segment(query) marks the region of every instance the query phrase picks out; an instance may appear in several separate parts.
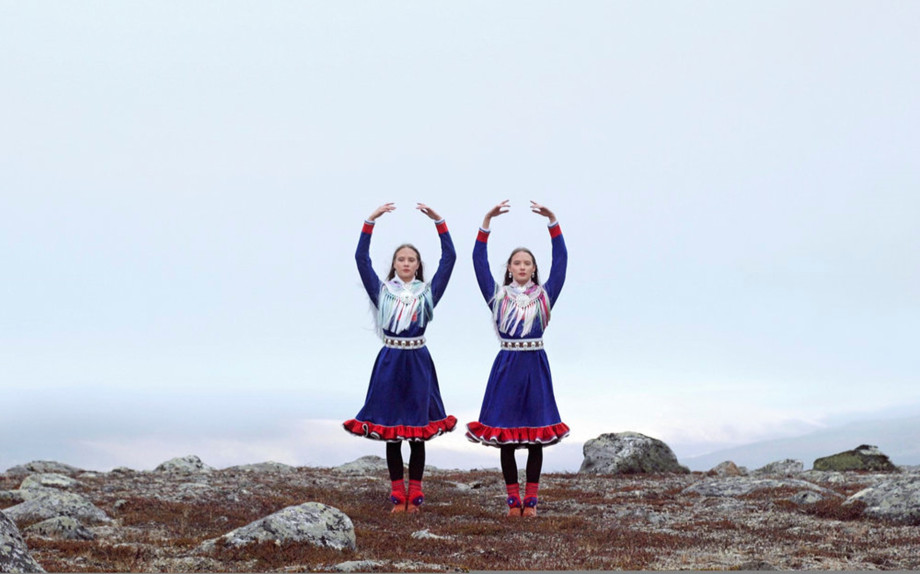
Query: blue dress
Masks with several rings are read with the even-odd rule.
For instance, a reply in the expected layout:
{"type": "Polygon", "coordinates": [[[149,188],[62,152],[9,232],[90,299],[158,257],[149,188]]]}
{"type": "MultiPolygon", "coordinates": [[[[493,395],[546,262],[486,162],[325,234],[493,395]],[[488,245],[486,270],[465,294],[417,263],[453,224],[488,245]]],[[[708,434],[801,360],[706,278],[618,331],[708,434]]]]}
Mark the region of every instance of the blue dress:
{"type": "Polygon", "coordinates": [[[457,422],[456,417],[446,415],[441,397],[434,363],[422,340],[434,307],[443,295],[456,259],[455,250],[445,222],[437,222],[442,254],[437,271],[429,284],[416,281],[406,284],[397,279],[384,283],[376,276],[368,253],[374,224],[365,222],[355,255],[359,273],[366,291],[378,314],[378,329],[385,344],[379,353],[373,368],[364,405],[355,418],[342,423],[349,433],[372,439],[393,442],[404,440],[423,441],[453,430],[457,422]]]}
{"type": "Polygon", "coordinates": [[[492,310],[496,329],[502,346],[492,366],[478,421],[467,424],[467,439],[490,446],[516,445],[522,447],[539,444],[552,445],[569,435],[569,427],[561,420],[555,400],[549,363],[542,345],[542,337],[550,316],[550,312],[564,284],[567,264],[567,252],[558,222],[549,227],[552,240],[552,264],[549,277],[542,286],[530,283],[522,288],[513,283],[507,286],[497,286],[490,272],[487,251],[488,231],[480,230],[473,252],[474,268],[481,293],[492,310]]]}

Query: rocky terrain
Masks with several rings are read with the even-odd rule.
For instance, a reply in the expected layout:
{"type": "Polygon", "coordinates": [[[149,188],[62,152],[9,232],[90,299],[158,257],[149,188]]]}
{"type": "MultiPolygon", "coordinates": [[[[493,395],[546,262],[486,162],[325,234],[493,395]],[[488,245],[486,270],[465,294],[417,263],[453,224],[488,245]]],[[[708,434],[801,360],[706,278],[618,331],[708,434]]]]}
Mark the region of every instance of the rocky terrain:
{"type": "MultiPolygon", "coordinates": [[[[0,571],[146,571],[225,572],[248,571],[381,571],[730,569],[920,569],[920,470],[907,468],[888,470],[804,470],[801,461],[782,461],[751,472],[727,462],[704,474],[680,467],[652,472],[605,473],[604,460],[621,468],[648,467],[650,463],[624,463],[622,459],[653,452],[657,469],[662,463],[661,448],[638,434],[604,435],[590,442],[593,449],[609,442],[606,456],[586,451],[586,466],[577,474],[544,474],[538,518],[506,518],[502,477],[497,469],[468,471],[429,469],[424,483],[426,502],[421,513],[389,515],[389,484],[383,459],[369,456],[336,468],[295,468],[273,462],[215,470],[193,456],[171,460],[148,472],[122,468],[107,472],[91,472],[52,462],[35,462],[0,473],[0,571]]],[[[866,445],[844,454],[846,460],[884,456],[866,445]]]]}

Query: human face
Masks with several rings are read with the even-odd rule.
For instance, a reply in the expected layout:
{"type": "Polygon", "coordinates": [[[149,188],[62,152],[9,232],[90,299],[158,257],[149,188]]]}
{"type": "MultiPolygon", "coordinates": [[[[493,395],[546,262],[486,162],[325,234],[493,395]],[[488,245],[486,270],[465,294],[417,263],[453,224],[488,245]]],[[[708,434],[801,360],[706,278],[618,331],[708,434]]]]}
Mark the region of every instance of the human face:
{"type": "Polygon", "coordinates": [[[511,259],[507,269],[512,275],[513,280],[520,285],[526,284],[531,278],[535,270],[535,266],[532,256],[525,251],[519,251],[512,254],[511,259]]]}
{"type": "Polygon", "coordinates": [[[419,261],[418,257],[413,249],[408,247],[403,247],[396,252],[393,263],[396,274],[404,283],[409,282],[413,280],[419,267],[419,261]]]}

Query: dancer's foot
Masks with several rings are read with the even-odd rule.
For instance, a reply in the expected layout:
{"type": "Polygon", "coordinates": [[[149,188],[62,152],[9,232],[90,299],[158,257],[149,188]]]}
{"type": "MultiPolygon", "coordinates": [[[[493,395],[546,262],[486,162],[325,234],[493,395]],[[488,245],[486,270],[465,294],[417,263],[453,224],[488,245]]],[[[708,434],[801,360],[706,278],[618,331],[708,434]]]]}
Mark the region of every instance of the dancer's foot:
{"type": "Polygon", "coordinates": [[[420,510],[420,508],[424,502],[424,496],[421,491],[417,491],[411,496],[407,506],[407,512],[412,513],[418,513],[420,510]]]}
{"type": "Polygon", "coordinates": [[[538,501],[537,497],[534,496],[525,498],[523,502],[523,507],[522,516],[527,517],[537,517],[537,511],[536,509],[538,501]]]}
{"type": "Polygon", "coordinates": [[[519,496],[510,493],[506,500],[507,505],[509,507],[507,516],[512,517],[520,517],[522,509],[522,503],[519,496]]]}
{"type": "Polygon", "coordinates": [[[391,513],[404,513],[407,511],[407,507],[408,503],[405,497],[405,495],[399,496],[399,490],[394,490],[389,499],[393,506],[392,505],[391,513]]]}
{"type": "Polygon", "coordinates": [[[411,513],[415,513],[419,512],[421,506],[424,502],[424,495],[421,486],[422,485],[421,480],[410,480],[409,485],[408,504],[407,511],[411,513]]]}
{"type": "Polygon", "coordinates": [[[405,483],[403,479],[391,481],[392,488],[389,499],[393,506],[390,513],[402,513],[406,512],[407,502],[405,483]]]}

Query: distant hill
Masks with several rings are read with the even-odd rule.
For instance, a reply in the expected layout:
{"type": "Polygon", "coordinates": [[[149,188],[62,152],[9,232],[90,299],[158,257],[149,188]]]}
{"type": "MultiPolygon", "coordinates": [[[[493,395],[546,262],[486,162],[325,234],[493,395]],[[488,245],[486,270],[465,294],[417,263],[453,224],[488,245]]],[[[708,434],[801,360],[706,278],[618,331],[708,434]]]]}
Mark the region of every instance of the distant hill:
{"type": "Polygon", "coordinates": [[[815,459],[854,448],[863,444],[875,445],[897,465],[920,465],[920,415],[906,417],[854,422],[820,430],[798,437],[772,440],[748,444],[693,457],[680,458],[680,462],[695,470],[708,470],[723,461],[730,460],[741,466],[745,466],[752,470],[774,461],[789,458],[802,461],[807,469],[811,468],[815,459]]]}

